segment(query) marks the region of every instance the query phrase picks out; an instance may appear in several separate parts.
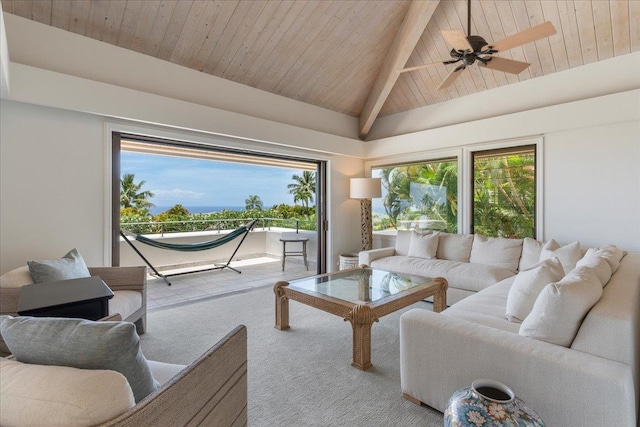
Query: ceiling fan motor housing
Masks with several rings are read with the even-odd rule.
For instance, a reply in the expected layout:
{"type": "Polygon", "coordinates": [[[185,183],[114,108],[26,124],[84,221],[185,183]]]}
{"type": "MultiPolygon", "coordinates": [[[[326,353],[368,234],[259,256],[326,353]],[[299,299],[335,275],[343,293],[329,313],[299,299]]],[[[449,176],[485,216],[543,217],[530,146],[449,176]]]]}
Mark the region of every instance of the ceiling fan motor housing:
{"type": "Polygon", "coordinates": [[[488,44],[484,38],[480,36],[475,35],[471,35],[466,38],[473,49],[473,52],[478,53],[482,52],[482,48],[488,45],[488,44]]]}

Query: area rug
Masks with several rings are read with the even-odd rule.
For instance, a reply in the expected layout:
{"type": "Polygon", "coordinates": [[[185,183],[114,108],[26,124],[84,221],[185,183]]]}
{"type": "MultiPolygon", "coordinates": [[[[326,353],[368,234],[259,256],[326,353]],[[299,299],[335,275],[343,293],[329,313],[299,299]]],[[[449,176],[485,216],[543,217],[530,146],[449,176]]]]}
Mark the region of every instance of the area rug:
{"type": "Polygon", "coordinates": [[[189,364],[237,325],[245,324],[248,331],[248,418],[250,427],[327,426],[442,426],[442,413],[430,408],[413,404],[402,398],[400,387],[399,358],[399,317],[402,312],[415,307],[431,309],[431,303],[419,302],[408,308],[384,317],[372,329],[372,368],[364,372],[351,366],[351,325],[337,317],[292,301],[290,303],[290,330],[281,331],[274,328],[274,293],[270,287],[184,305],[148,312],[147,331],[141,338],[142,349],[147,358],[172,363],[189,364]]]}

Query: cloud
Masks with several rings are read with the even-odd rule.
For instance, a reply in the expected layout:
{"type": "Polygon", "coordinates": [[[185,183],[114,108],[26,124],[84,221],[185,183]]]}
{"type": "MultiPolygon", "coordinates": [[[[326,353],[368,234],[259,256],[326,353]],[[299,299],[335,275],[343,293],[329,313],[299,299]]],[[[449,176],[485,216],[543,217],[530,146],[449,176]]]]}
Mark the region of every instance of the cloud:
{"type": "Polygon", "coordinates": [[[154,198],[171,200],[175,199],[184,200],[198,200],[202,199],[205,195],[205,193],[184,189],[178,188],[173,189],[157,189],[151,190],[154,194],[154,198]]]}

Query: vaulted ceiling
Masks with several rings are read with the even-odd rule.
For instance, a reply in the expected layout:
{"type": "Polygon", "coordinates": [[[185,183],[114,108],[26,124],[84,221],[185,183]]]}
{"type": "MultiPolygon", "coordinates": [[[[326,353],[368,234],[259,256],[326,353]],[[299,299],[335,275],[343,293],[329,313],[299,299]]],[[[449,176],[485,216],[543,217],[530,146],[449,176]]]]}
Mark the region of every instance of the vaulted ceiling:
{"type": "Polygon", "coordinates": [[[459,29],[467,33],[467,0],[433,0],[425,2],[404,0],[267,0],[2,0],[3,11],[273,93],[357,117],[384,115],[401,112],[542,76],[640,50],[640,0],[471,0],[471,34],[481,35],[490,43],[548,21],[552,22],[558,34],[500,53],[502,57],[530,63],[530,67],[516,76],[471,65],[448,89],[436,89],[455,65],[442,65],[405,73],[397,73],[399,68],[447,60],[451,49],[442,36],[441,30],[459,29]],[[372,102],[380,103],[376,110],[372,102]]]}

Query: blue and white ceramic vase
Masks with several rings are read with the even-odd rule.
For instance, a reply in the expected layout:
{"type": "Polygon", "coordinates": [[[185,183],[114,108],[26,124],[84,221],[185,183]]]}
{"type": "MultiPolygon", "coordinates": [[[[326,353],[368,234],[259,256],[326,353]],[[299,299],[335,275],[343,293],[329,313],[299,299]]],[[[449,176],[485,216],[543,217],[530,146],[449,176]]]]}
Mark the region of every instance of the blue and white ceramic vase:
{"type": "Polygon", "coordinates": [[[471,386],[460,389],[452,395],[444,414],[444,427],[487,427],[520,426],[545,427],[544,423],[536,413],[525,405],[523,401],[516,397],[512,390],[502,383],[491,380],[480,379],[473,382],[471,386]]]}

